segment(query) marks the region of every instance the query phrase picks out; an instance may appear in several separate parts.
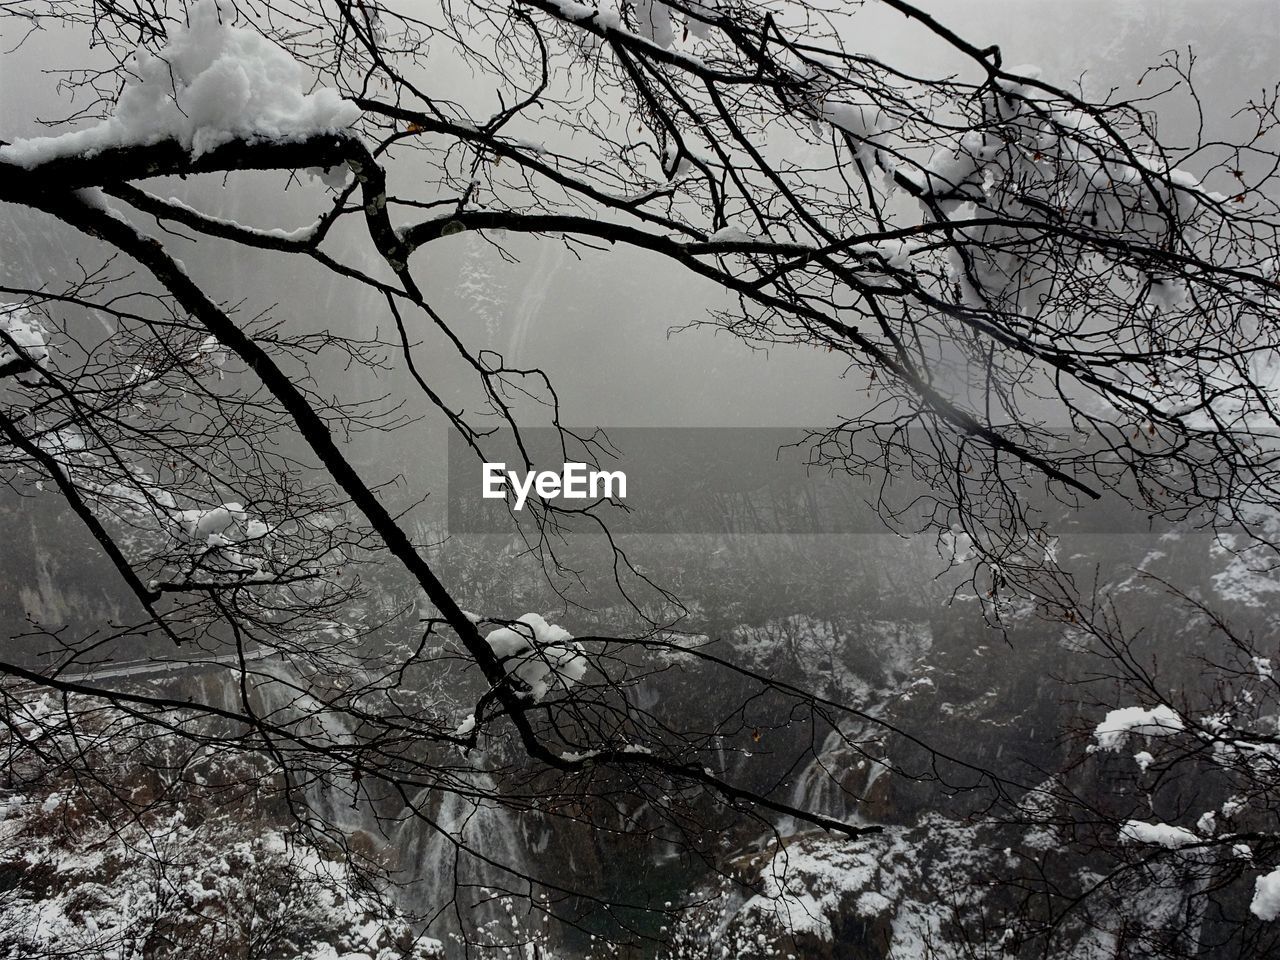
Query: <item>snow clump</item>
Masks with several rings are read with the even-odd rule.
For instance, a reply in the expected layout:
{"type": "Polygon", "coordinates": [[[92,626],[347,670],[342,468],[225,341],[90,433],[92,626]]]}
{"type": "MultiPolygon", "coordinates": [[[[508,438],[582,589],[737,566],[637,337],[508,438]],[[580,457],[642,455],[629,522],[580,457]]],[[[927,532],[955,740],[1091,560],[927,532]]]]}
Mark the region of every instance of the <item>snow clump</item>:
{"type": "Polygon", "coordinates": [[[560,626],[550,624],[539,614],[527,613],[510,625],[491,632],[486,639],[490,647],[503,664],[508,675],[516,677],[527,689],[524,695],[539,703],[555,685],[567,690],[584,676],[587,664],[580,645],[572,642],[572,635],[560,626]]]}
{"type": "Polygon", "coordinates": [[[1096,745],[1093,749],[1115,751],[1122,749],[1130,735],[1155,736],[1167,736],[1184,730],[1182,719],[1169,707],[1163,704],[1150,709],[1134,706],[1110,711],[1094,731],[1096,745]]]}
{"type": "Polygon", "coordinates": [[[175,139],[196,157],[234,140],[288,141],[342,129],[356,121],[360,110],[333,89],[321,87],[305,93],[312,83],[304,67],[265,37],[249,27],[233,25],[230,10],[224,12],[215,0],[200,0],[189,9],[189,25],[172,27],[167,44],[155,54],[140,47],[126,65],[127,78],[111,116],[94,126],[56,136],[20,140],[0,150],[0,159],[29,168],[59,157],[93,154],[109,148],[149,145],[175,139]]]}

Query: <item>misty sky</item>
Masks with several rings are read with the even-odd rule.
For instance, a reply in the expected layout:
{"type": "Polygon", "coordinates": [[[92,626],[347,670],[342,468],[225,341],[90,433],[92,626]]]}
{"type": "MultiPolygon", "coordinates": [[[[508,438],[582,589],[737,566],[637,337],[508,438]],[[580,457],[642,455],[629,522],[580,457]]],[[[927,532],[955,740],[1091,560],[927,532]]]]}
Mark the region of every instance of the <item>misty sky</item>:
{"type": "MultiPolygon", "coordinates": [[[[790,425],[828,422],[833,415],[857,409],[866,393],[860,374],[842,380],[842,363],[808,349],[754,352],[726,334],[700,329],[668,338],[667,329],[689,323],[722,301],[721,291],[654,256],[622,248],[578,259],[554,241],[517,237],[508,247],[522,262],[503,262],[480,238],[463,236],[436,243],[414,260],[434,305],[467,335],[522,365],[540,365],[553,376],[565,407],[564,421],[608,425],[790,425]],[[478,279],[492,302],[479,304],[473,290],[478,279]]],[[[1084,0],[1062,3],[1034,0],[934,1],[923,5],[978,44],[1000,43],[1008,66],[1035,63],[1056,83],[1080,79],[1095,97],[1115,85],[1126,90],[1164,51],[1196,44],[1209,124],[1229,122],[1228,113],[1272,78],[1274,41],[1280,33],[1280,11],[1274,3],[1146,0],[1084,0]]],[[[303,321],[359,330],[384,321],[378,303],[289,272],[304,268],[284,260],[265,271],[260,258],[235,264],[206,240],[198,257],[179,251],[217,294],[230,300],[247,292],[265,304],[281,301],[281,278],[288,276],[289,308],[303,321]]],[[[32,118],[55,115],[57,74],[41,71],[83,65],[85,53],[67,31],[44,30],[0,60],[0,125],[6,138],[42,132],[32,118]]],[[[173,183],[173,192],[211,212],[264,225],[299,226],[322,199],[306,183],[282,197],[279,178],[248,183],[240,176],[235,190],[223,190],[213,181],[173,183]]],[[[872,1],[856,16],[851,45],[924,73],[942,74],[961,67],[894,11],[872,1]]],[[[1184,128],[1189,114],[1170,111],[1163,119],[1166,137],[1184,128]]],[[[387,384],[360,384],[367,393],[380,392],[387,384]]]]}

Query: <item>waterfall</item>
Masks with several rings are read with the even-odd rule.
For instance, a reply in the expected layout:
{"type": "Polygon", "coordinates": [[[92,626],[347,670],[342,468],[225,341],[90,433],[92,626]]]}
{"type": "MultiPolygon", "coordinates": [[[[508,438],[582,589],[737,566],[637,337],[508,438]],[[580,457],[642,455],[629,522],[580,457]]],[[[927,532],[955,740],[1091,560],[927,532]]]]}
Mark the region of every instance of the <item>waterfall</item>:
{"type": "Polygon", "coordinates": [[[413,807],[425,815],[407,818],[393,837],[403,884],[402,903],[408,914],[431,919],[426,932],[440,939],[463,934],[484,941],[504,942],[519,936],[514,930],[496,928],[508,915],[496,898],[502,891],[527,892],[527,883],[521,878],[533,875],[534,858],[527,846],[521,816],[493,799],[500,791],[490,774],[478,770],[466,774],[461,793],[428,789],[416,796],[413,807]]]}
{"type": "MultiPolygon", "coordinates": [[[[795,780],[787,800],[791,806],[852,823],[865,822],[860,808],[877,781],[889,768],[874,758],[882,755],[885,732],[876,722],[894,700],[910,692],[914,683],[923,682],[917,666],[933,645],[933,635],[929,623],[906,620],[871,620],[860,624],[864,644],[874,652],[882,674],[873,682],[848,673],[850,686],[860,686],[861,718],[848,717],[827,734],[821,746],[795,780]]],[[[804,830],[804,826],[790,816],[780,819],[777,829],[784,835],[804,830]]]]}
{"type": "MultiPolygon", "coordinates": [[[[351,718],[331,709],[306,689],[306,681],[287,667],[273,664],[262,670],[263,678],[252,688],[251,700],[258,700],[264,717],[314,741],[333,744],[340,747],[353,745],[358,741],[351,718]]],[[[321,766],[310,766],[298,788],[306,806],[322,825],[332,825],[348,836],[360,831],[376,836],[379,829],[373,809],[359,790],[359,784],[351,778],[350,771],[333,764],[327,769],[321,766]]]]}
{"type": "Polygon", "coordinates": [[[842,770],[847,772],[850,752],[839,731],[832,731],[826,738],[820,751],[806,766],[795,782],[790,799],[791,806],[814,811],[831,817],[844,818],[849,814],[853,801],[842,789],[840,779],[842,770]]]}
{"type": "MultiPolygon", "coordinates": [[[[247,685],[249,707],[263,722],[309,742],[339,748],[355,745],[359,739],[350,718],[328,706],[308,690],[308,681],[290,666],[281,662],[258,659],[250,666],[247,685]]],[[[297,813],[321,829],[332,828],[349,837],[360,831],[377,838],[380,829],[374,809],[347,769],[336,761],[308,756],[307,761],[288,764],[292,789],[290,798],[297,813]]],[[[242,713],[245,708],[238,667],[218,674],[211,704],[234,713],[242,713]]],[[[283,738],[278,746],[287,760],[296,753],[283,738]]]]}
{"type": "MultiPolygon", "coordinates": [[[[886,768],[857,747],[858,742],[867,744],[867,723],[859,721],[831,731],[826,737],[821,748],[796,779],[787,801],[791,806],[852,823],[865,822],[859,810],[860,801],[886,768]]],[[[784,835],[801,832],[806,828],[789,815],[779,820],[778,831],[784,835]]]]}
{"type": "MultiPolygon", "coordinates": [[[[363,832],[374,848],[383,851],[396,873],[395,896],[406,915],[430,921],[424,932],[441,940],[465,936],[480,942],[505,942],[522,937],[507,922],[511,914],[488,889],[498,894],[506,890],[528,895],[527,876],[533,875],[537,858],[526,835],[526,818],[492,798],[501,796],[495,778],[482,769],[454,771],[456,791],[429,787],[418,792],[409,808],[399,809],[399,825],[387,829],[397,814],[387,806],[388,797],[377,798],[376,807],[340,765],[310,759],[294,771],[293,801],[299,813],[311,817],[317,826],[334,828],[349,837],[363,832]]],[[[250,706],[263,720],[313,742],[341,745],[357,743],[358,733],[349,720],[307,690],[307,680],[283,663],[256,661],[248,685],[250,706]]],[[[230,711],[243,712],[238,672],[220,673],[212,702],[230,711]]],[[[545,831],[536,831],[535,842],[545,849],[551,838],[545,831]]],[[[482,754],[473,755],[477,766],[485,761],[482,754]]]]}
{"type": "Polygon", "coordinates": [[[522,358],[527,340],[535,320],[539,317],[552,283],[564,264],[566,256],[566,246],[547,241],[539,244],[537,258],[514,313],[514,318],[505,356],[510,360],[518,360],[522,358]]]}

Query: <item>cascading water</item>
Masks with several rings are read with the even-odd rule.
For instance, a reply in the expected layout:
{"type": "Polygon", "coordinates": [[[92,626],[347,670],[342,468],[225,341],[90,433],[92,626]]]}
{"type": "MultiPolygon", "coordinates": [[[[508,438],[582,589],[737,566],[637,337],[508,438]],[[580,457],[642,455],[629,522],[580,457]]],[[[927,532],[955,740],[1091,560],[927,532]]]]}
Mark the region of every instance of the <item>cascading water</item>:
{"type": "MultiPolygon", "coordinates": [[[[842,781],[851,769],[866,761],[849,746],[846,735],[834,729],[827,735],[821,748],[795,781],[789,801],[792,806],[839,819],[847,819],[853,814],[857,799],[850,794],[842,781]]],[[[797,825],[788,817],[786,825],[793,831],[797,825]]]]}
{"type": "MultiPolygon", "coordinates": [[[[820,748],[794,781],[787,801],[794,807],[853,823],[864,823],[864,813],[860,808],[876,782],[887,770],[887,766],[876,759],[884,733],[876,726],[875,718],[883,713],[891,702],[909,691],[916,675],[915,666],[933,644],[932,630],[925,621],[866,621],[861,626],[866,646],[875,651],[877,664],[882,673],[874,682],[862,681],[850,671],[847,683],[851,688],[862,682],[860,718],[850,717],[827,734],[820,748]]],[[[783,817],[777,827],[785,835],[802,831],[804,827],[791,817],[783,817]]]]}
{"type": "MultiPolygon", "coordinates": [[[[263,721],[311,743],[340,749],[357,744],[357,736],[349,718],[332,709],[307,690],[308,682],[292,668],[282,663],[259,660],[253,664],[247,687],[249,708],[263,721]]],[[[328,766],[309,757],[305,763],[299,763],[291,772],[295,809],[323,828],[335,828],[349,837],[358,831],[376,837],[380,829],[373,809],[346,771],[340,769],[336,760],[328,766]]],[[[245,708],[239,674],[231,671],[217,687],[218,705],[231,712],[242,712],[245,708]]],[[[287,758],[288,744],[281,744],[287,758]]]]}
{"type": "Polygon", "coordinates": [[[403,882],[402,905],[410,914],[432,919],[426,930],[439,939],[466,934],[469,938],[497,942],[518,938],[514,931],[493,929],[507,917],[497,898],[501,891],[528,889],[524,878],[533,874],[534,857],[528,848],[520,815],[492,799],[499,791],[493,778],[487,772],[477,771],[468,774],[461,793],[425,789],[412,804],[424,814],[406,819],[393,838],[403,882]]]}
{"type": "MultiPolygon", "coordinates": [[[[538,856],[530,847],[549,842],[545,829],[526,829],[534,824],[492,798],[501,795],[493,776],[481,769],[457,772],[457,790],[425,788],[398,815],[383,804],[372,804],[336,763],[330,770],[310,758],[293,772],[295,812],[311,817],[319,827],[337,830],[349,837],[361,832],[396,870],[395,897],[406,914],[429,921],[425,932],[438,939],[494,943],[521,939],[521,933],[506,926],[509,914],[499,901],[502,890],[528,894],[527,877],[534,875],[538,856]],[[388,830],[387,825],[398,818],[400,825],[388,830]]],[[[313,743],[347,746],[359,741],[351,722],[309,691],[306,679],[284,663],[260,661],[253,663],[247,689],[249,707],[267,723],[313,743]]],[[[230,712],[241,713],[246,708],[238,672],[219,672],[204,689],[212,704],[230,712]]],[[[475,762],[481,765],[485,757],[476,753],[475,762]]]]}
{"type": "Polygon", "coordinates": [[[508,360],[517,360],[521,359],[534,322],[539,317],[551,286],[565,262],[567,248],[562,244],[539,244],[537,258],[527,283],[519,298],[515,301],[517,305],[505,354],[508,360]]]}
{"type": "MultiPolygon", "coordinates": [[[[874,753],[873,745],[876,738],[869,733],[869,723],[857,720],[830,732],[826,737],[821,748],[795,780],[788,801],[794,807],[852,823],[866,822],[859,808],[875,782],[887,769],[869,755],[874,753]]],[[[788,815],[779,821],[778,830],[783,836],[804,831],[804,826],[788,815]]]]}

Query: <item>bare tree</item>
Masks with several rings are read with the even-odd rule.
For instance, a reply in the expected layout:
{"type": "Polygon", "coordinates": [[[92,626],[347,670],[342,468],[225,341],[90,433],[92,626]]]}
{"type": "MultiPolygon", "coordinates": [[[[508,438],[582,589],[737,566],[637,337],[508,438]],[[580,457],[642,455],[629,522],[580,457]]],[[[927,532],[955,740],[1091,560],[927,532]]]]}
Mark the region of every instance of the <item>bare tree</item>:
{"type": "MultiPolygon", "coordinates": [[[[6,662],[5,673],[40,690],[110,705],[137,725],[270,758],[298,818],[360,859],[332,797],[377,811],[379,826],[421,818],[482,867],[466,899],[431,907],[465,916],[480,888],[518,895],[572,925],[601,909],[640,938],[621,903],[491,856],[461,822],[440,823],[440,796],[462,798],[477,816],[493,804],[608,830],[638,830],[713,860],[704,827],[746,814],[766,831],[780,814],[854,837],[868,831],[737,782],[710,762],[726,733],[752,729],[761,706],[836,730],[859,711],[712,654],[672,632],[669,609],[630,637],[577,637],[516,609],[463,610],[464,588],[404,519],[398,493],[379,487],[350,455],[352,434],[393,431],[428,412],[445,419],[483,461],[495,429],[550,422],[567,457],[590,459],[606,440],[564,428],[551,379],[480,346],[435,306],[416,265],[464,230],[501,248],[519,233],[588,258],[627,248],[665,260],[730,292],[734,305],[704,319],[754,344],[797,343],[843,355],[867,385],[869,401],[811,439],[814,461],[883,480],[906,471],[926,483],[924,521],[983,559],[974,577],[995,614],[1009,590],[1030,590],[1057,616],[1072,604],[1042,578],[1054,561],[1030,492],[1043,489],[1068,504],[1115,495],[1151,514],[1241,526],[1264,553],[1276,540],[1264,511],[1274,502],[1277,214],[1273,201],[1275,99],[1248,104],[1235,140],[1205,127],[1179,149],[1158,139],[1154,109],[1167,93],[1100,101],[1005,65],[999,49],[972,43],[908,2],[884,1],[965,64],[955,76],[929,78],[861,52],[850,42],[857,13],[807,3],[641,2],[595,8],[564,0],[385,5],[367,2],[13,2],[0,7],[14,42],[57,22],[93,48],[85,67],[60,78],[72,129],[0,147],[0,198],[94,251],[74,275],[7,281],[0,330],[4,478],[16,497],[57,490],[133,598],[129,614],[86,633],[38,623],[29,635],[59,652],[52,666],[6,662]],[[220,296],[179,254],[195,245],[306,265],[304,275],[364,292],[382,314],[346,332],[291,313],[287,288],[273,307],[220,296]],[[296,189],[316,218],[303,230],[231,222],[169,196],[173,180],[208,177],[234,188],[256,176],[296,189]],[[193,700],[110,682],[94,662],[123,643],[148,656],[233,668],[236,695],[193,700]],[[686,663],[734,678],[744,695],[705,730],[639,702],[635,692],[646,673],[686,663]],[[344,401],[331,382],[350,368],[403,370],[413,393],[378,403],[344,401]],[[468,372],[471,395],[456,402],[434,387],[442,365],[468,372]],[[378,606],[373,577],[399,577],[409,588],[400,607],[378,606]],[[467,755],[481,747],[492,763],[478,772],[467,755]]],[[[603,525],[596,513],[538,501],[528,547],[552,566],[565,524],[603,525]]],[[[609,541],[607,567],[620,586],[675,601],[609,541]]],[[[1189,65],[1171,57],[1145,80],[1192,91],[1189,65]]],[[[887,484],[881,506],[890,522],[900,513],[887,484]]],[[[971,783],[1007,784],[969,765],[971,783]]],[[[396,872],[366,856],[370,872],[396,872]]]]}
{"type": "Polygon", "coordinates": [[[1038,858],[1028,856],[1008,880],[1022,895],[1015,947],[1049,957],[1068,952],[1070,942],[1090,938],[1104,956],[1169,958],[1259,956],[1276,950],[1276,880],[1274,710],[1273,644],[1231,623],[1222,613],[1149,573],[1136,580],[1184,619],[1187,634],[1199,639],[1197,655],[1185,637],[1153,636],[1123,617],[1142,608],[1122,592],[1075,603],[1070,634],[1088,663],[1075,683],[1084,719],[1073,733],[1070,760],[1026,797],[1014,822],[1050,831],[1062,840],[1038,858]]]}

